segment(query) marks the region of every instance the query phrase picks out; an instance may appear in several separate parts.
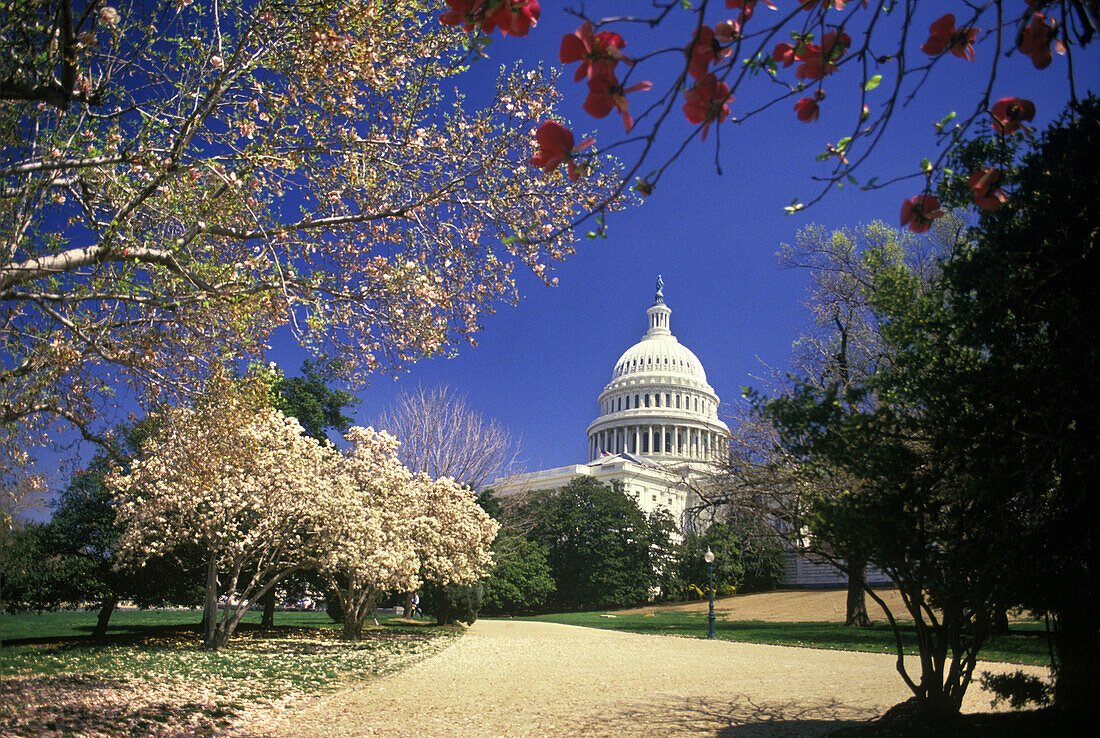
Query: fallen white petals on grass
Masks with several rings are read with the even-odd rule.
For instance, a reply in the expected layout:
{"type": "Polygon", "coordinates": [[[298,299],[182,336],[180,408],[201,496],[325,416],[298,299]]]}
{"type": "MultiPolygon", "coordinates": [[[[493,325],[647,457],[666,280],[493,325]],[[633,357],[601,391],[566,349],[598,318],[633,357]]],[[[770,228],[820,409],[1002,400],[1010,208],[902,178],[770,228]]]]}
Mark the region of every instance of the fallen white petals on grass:
{"type": "Polygon", "coordinates": [[[215,653],[201,648],[198,632],[186,631],[151,637],[130,645],[85,645],[79,642],[4,647],[0,667],[0,734],[18,736],[62,735],[101,736],[226,735],[261,732],[266,724],[313,697],[406,668],[444,649],[455,637],[444,632],[406,633],[383,629],[368,631],[360,643],[343,642],[336,631],[287,628],[277,634],[247,631],[238,635],[227,649],[215,653]]]}

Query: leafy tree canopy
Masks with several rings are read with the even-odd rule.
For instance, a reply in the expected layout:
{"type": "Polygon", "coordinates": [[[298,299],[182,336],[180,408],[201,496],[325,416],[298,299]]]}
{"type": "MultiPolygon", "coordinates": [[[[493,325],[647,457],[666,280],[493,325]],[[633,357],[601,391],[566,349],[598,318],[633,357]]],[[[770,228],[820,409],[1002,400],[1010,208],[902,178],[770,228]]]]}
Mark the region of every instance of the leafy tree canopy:
{"type": "Polygon", "coordinates": [[[286,415],[297,419],[307,435],[321,442],[328,440],[327,430],[331,429],[342,433],[347,431],[353,419],[343,414],[344,409],[358,404],[359,400],[344,390],[332,390],[327,383],[331,378],[311,361],[306,359],[301,368],[301,377],[280,377],[275,381],[272,390],[276,398],[275,406],[286,415]]]}
{"type": "Polygon", "coordinates": [[[619,485],[606,486],[588,477],[578,477],[559,490],[538,493],[529,504],[529,515],[536,521],[527,537],[546,547],[556,589],[550,604],[566,610],[623,607],[645,601],[652,596],[659,582],[659,572],[669,554],[673,525],[667,515],[648,518],[619,485]]]}

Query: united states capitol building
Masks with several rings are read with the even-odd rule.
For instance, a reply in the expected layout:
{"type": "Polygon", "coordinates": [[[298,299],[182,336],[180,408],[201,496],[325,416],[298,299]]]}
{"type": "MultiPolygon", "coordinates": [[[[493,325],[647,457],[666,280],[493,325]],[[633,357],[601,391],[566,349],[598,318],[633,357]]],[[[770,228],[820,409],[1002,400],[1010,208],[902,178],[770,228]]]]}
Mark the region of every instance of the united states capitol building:
{"type": "MultiPolygon", "coordinates": [[[[682,532],[707,526],[712,510],[697,518],[704,505],[696,490],[705,488],[714,464],[723,462],[729,453],[729,427],[718,417],[719,397],[708,383],[702,363],[671,331],[671,310],[664,301],[663,282],[659,276],[653,304],[646,311],[648,327],[641,339],[623,353],[612,368],[611,379],[598,396],[599,415],[587,427],[587,462],[496,479],[490,486],[501,496],[565,487],[576,477],[586,476],[608,485],[618,483],[646,514],[662,509],[670,514],[682,532]]],[[[785,557],[784,583],[788,586],[821,587],[843,586],[847,576],[826,563],[791,551],[785,557]]],[[[871,571],[869,582],[886,581],[881,572],[871,571]]]]}
{"type": "Polygon", "coordinates": [[[683,531],[691,525],[688,514],[698,503],[692,485],[701,478],[708,464],[728,452],[729,427],[718,417],[719,397],[708,383],[702,364],[693,352],[679,342],[671,330],[671,309],[664,303],[663,284],[659,277],[653,304],[646,310],[648,327],[641,339],[622,354],[612,369],[611,380],[598,396],[599,414],[587,428],[588,462],[499,479],[491,486],[502,495],[564,487],[575,477],[588,476],[608,485],[617,481],[646,514],[661,508],[668,511],[683,531]]]}

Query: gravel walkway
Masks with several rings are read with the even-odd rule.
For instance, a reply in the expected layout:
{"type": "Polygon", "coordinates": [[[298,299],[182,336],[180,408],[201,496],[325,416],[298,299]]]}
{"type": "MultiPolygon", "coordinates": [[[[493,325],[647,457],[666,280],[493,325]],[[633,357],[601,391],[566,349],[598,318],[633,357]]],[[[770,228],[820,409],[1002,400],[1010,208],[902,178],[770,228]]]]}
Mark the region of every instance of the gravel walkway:
{"type": "MultiPolygon", "coordinates": [[[[281,720],[271,735],[294,736],[489,736],[670,736],[675,735],[762,736],[815,736],[854,722],[869,720],[909,696],[891,656],[643,635],[534,622],[479,620],[455,645],[405,671],[330,696],[281,720]]],[[[989,697],[974,684],[968,693],[964,711],[989,711],[989,697]]],[[[980,664],[978,670],[1014,671],[1018,666],[980,664]]],[[[1043,669],[1022,667],[1039,675],[1043,669]]]]}

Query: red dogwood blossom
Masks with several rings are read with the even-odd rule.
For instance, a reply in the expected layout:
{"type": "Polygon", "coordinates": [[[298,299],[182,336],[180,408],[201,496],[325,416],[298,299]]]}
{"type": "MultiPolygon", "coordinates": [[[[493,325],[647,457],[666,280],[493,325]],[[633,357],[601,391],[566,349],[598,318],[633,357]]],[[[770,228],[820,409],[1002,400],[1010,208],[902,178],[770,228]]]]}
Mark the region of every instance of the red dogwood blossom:
{"type": "Polygon", "coordinates": [[[797,112],[797,119],[803,122],[811,122],[816,121],[819,115],[819,108],[817,100],[807,97],[799,100],[795,105],[793,109],[797,112]]]}
{"type": "MultiPolygon", "coordinates": [[[[791,66],[797,58],[798,48],[782,41],[775,48],[772,54],[772,58],[782,66],[787,67],[791,66]]],[[[804,45],[799,44],[800,48],[804,45]]]]}
{"type": "Polygon", "coordinates": [[[466,32],[470,32],[484,20],[481,13],[484,0],[445,0],[450,9],[440,16],[440,21],[445,25],[453,26],[463,24],[466,32]]]}
{"type": "Polygon", "coordinates": [[[693,124],[705,123],[702,133],[702,141],[706,138],[710,123],[716,120],[720,123],[725,121],[730,112],[728,103],[731,99],[729,87],[724,83],[720,82],[714,74],[710,73],[698,81],[695,86],[685,91],[685,103],[682,109],[688,121],[693,124]]]}
{"type": "Polygon", "coordinates": [[[795,61],[802,62],[795,71],[795,76],[801,79],[821,79],[837,71],[836,63],[846,52],[851,40],[847,33],[830,31],[824,35],[821,45],[801,41],[795,46],[784,42],[776,45],[771,57],[785,67],[791,66],[795,61]]]}
{"type": "Polygon", "coordinates": [[[502,34],[518,37],[526,36],[532,26],[536,26],[540,13],[539,0],[446,0],[449,10],[440,16],[440,20],[443,24],[453,26],[462,24],[468,33],[478,26],[487,34],[498,28],[502,34]]]}
{"type": "Polygon", "coordinates": [[[494,27],[499,28],[502,34],[518,37],[522,37],[527,35],[531,27],[537,25],[540,14],[539,0],[505,0],[494,9],[487,10],[483,29],[486,33],[490,33],[494,27]]]}
{"type": "Polygon", "coordinates": [[[970,61],[974,61],[975,55],[973,44],[980,29],[974,28],[963,28],[956,31],[955,24],[956,20],[954,14],[948,13],[936,20],[930,27],[930,35],[927,41],[920,47],[923,52],[931,56],[937,56],[947,50],[957,57],[970,61]]]}
{"type": "Polygon", "coordinates": [[[1065,47],[1057,37],[1057,31],[1058,23],[1057,19],[1049,18],[1050,24],[1042,13],[1035,13],[1027,27],[1023,31],[1018,48],[1022,53],[1030,58],[1036,69],[1045,69],[1052,61],[1052,45],[1057,53],[1065,55],[1065,47]]]}
{"type": "Polygon", "coordinates": [[[688,48],[689,64],[688,70],[690,75],[697,80],[708,74],[710,64],[718,62],[729,53],[716,40],[714,31],[710,26],[702,25],[698,30],[696,37],[688,48]]]}
{"type": "Polygon", "coordinates": [[[968,184],[974,196],[975,205],[987,211],[997,210],[1007,199],[1006,194],[997,186],[1002,176],[1002,170],[992,167],[987,167],[975,171],[969,175],[968,184]]]}
{"type": "Polygon", "coordinates": [[[991,125],[998,134],[1005,135],[1010,135],[1021,130],[1023,125],[1023,121],[1031,121],[1036,113],[1034,103],[1028,100],[1014,97],[1007,97],[999,100],[990,111],[992,118],[991,125]]]}
{"type": "Polygon", "coordinates": [[[574,136],[571,131],[555,121],[546,121],[540,125],[536,132],[536,140],[540,147],[539,151],[527,161],[531,166],[542,168],[548,175],[562,163],[566,164],[569,179],[573,182],[578,181],[580,176],[573,158],[576,153],[592,144],[595,140],[591,138],[583,140],[579,146],[574,146],[574,136]]]}
{"type": "Polygon", "coordinates": [[[619,51],[627,45],[619,34],[608,31],[595,32],[590,22],[586,21],[574,33],[565,35],[562,40],[558,59],[564,64],[580,61],[580,66],[575,74],[574,81],[579,81],[586,77],[590,79],[611,74],[619,61],[629,61],[619,51]]]}
{"type": "Polygon", "coordinates": [[[845,32],[828,31],[824,36],[820,46],[813,44],[806,44],[805,49],[796,55],[796,59],[803,62],[795,71],[795,76],[800,79],[821,79],[835,72],[837,68],[836,63],[846,52],[852,40],[845,32]]]}
{"type": "Polygon", "coordinates": [[[942,217],[944,213],[940,208],[940,202],[936,197],[929,195],[918,195],[904,201],[901,211],[900,226],[907,226],[913,233],[922,233],[928,230],[936,218],[942,217]]]}
{"type": "Polygon", "coordinates": [[[611,74],[593,78],[588,82],[589,94],[583,105],[584,110],[597,119],[606,117],[612,109],[618,109],[622,116],[624,127],[627,132],[631,131],[633,127],[633,121],[628,109],[628,102],[625,97],[627,93],[651,89],[652,85],[649,81],[639,82],[625,89],[621,85],[615,76],[611,74]]]}

